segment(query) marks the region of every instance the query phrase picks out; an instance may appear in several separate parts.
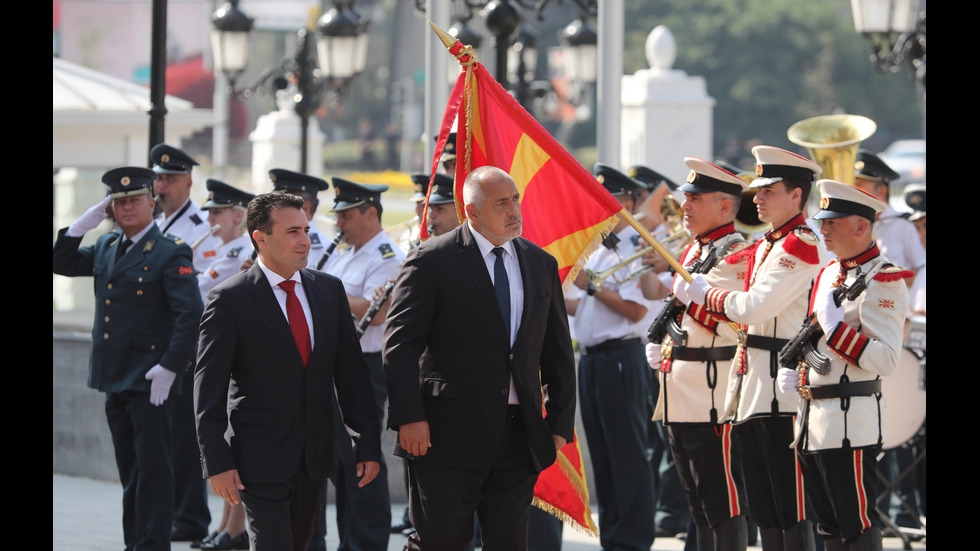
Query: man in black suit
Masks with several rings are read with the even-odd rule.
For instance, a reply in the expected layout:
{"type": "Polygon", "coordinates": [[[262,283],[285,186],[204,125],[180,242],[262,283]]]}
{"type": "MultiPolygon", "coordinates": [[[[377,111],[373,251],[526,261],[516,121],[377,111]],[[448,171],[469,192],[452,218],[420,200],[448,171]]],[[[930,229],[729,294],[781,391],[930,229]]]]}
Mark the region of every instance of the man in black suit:
{"type": "Polygon", "coordinates": [[[346,425],[358,435],[354,440],[361,488],[378,474],[380,457],[380,421],[374,407],[370,382],[342,284],[337,278],[306,268],[310,245],[308,218],[302,211],[303,199],[283,192],[271,192],[252,199],[247,210],[247,226],[258,255],[255,265],[229,278],[211,291],[201,320],[198,363],[195,375],[194,398],[202,466],[214,492],[231,504],[245,503],[252,549],[307,549],[324,499],[325,480],[336,467],[336,439],[348,436],[334,434],[330,395],[335,389],[346,425]]]}
{"type": "Polygon", "coordinates": [[[404,549],[461,550],[472,540],[474,511],[479,518],[485,551],[526,549],[528,516],[538,473],[555,462],[557,450],[572,439],[576,396],[574,362],[557,263],[551,255],[521,237],[520,194],[513,180],[500,169],[488,166],[473,170],[464,184],[464,201],[468,222],[448,233],[427,240],[409,253],[397,278],[384,335],[383,358],[389,393],[388,427],[399,431],[394,454],[409,459],[411,521],[418,531],[410,537],[404,549]],[[542,406],[544,388],[549,398],[544,416],[542,406]]]}
{"type": "Polygon", "coordinates": [[[153,181],[156,173],[144,167],[118,167],[107,172],[101,177],[111,193],[68,227],[60,230],[53,251],[53,272],[67,277],[90,276],[94,278],[95,306],[88,386],[106,394],[105,410],[123,490],[123,535],[127,549],[170,549],[174,496],[172,425],[174,410],[171,387],[180,385],[179,376],[189,377],[194,363],[196,337],[202,306],[193,267],[191,247],[174,235],[162,233],[153,222],[153,181]],[[111,215],[119,229],[100,236],[92,246],[80,246],[84,236],[111,215]]]}

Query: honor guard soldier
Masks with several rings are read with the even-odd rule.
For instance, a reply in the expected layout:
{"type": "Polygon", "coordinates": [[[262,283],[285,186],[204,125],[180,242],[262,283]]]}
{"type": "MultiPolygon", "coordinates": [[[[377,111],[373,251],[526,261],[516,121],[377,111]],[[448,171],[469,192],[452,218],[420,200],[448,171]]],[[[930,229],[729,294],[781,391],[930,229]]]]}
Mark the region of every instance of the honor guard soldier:
{"type": "Polygon", "coordinates": [[[323,271],[323,258],[329,251],[332,253],[336,244],[327,239],[325,234],[316,227],[314,218],[319,204],[318,193],[329,189],[329,184],[323,179],[313,176],[284,169],[277,168],[269,170],[269,176],[272,181],[274,191],[282,191],[302,197],[305,202],[303,209],[308,218],[310,226],[309,235],[311,243],[307,267],[323,271]]]}
{"type": "MultiPolygon", "coordinates": [[[[889,201],[891,182],[899,178],[899,174],[888,166],[881,158],[869,151],[861,149],[857,153],[855,165],[855,182],[854,186],[876,197],[887,204],[885,210],[878,214],[875,223],[875,240],[881,252],[894,264],[907,268],[916,276],[926,265],[926,252],[917,236],[916,228],[889,201]]],[[[906,282],[910,287],[914,282],[914,276],[906,282]]]]}
{"type": "MultiPolygon", "coordinates": [[[[192,184],[192,168],[200,163],[182,150],[166,144],[158,144],[151,149],[150,157],[156,177],[154,184],[155,197],[160,213],[154,218],[162,233],[169,233],[181,238],[191,246],[208,233],[207,214],[202,212],[199,206],[190,199],[192,184]]],[[[202,243],[198,251],[211,250],[219,244],[220,240],[211,236],[202,243]]],[[[195,268],[200,272],[210,262],[197,252],[194,258],[195,268]]]]}
{"type": "Polygon", "coordinates": [[[455,175],[456,163],[456,146],[457,136],[456,132],[451,132],[448,136],[447,141],[440,157],[440,164],[441,162],[443,172],[452,176],[455,175]]]}
{"type": "MultiPolygon", "coordinates": [[[[381,194],[389,189],[387,185],[360,184],[336,176],[332,180],[336,195],[330,212],[337,215],[337,228],[348,247],[332,254],[322,270],[342,280],[355,321],[362,320],[370,307],[376,289],[396,277],[405,255],[381,225],[382,206],[381,194]]],[[[353,454],[348,446],[340,450],[338,468],[333,480],[337,493],[338,529],[341,545],[356,548],[386,549],[391,525],[391,513],[385,461],[381,461],[380,484],[358,489],[354,469],[353,454]]],[[[379,420],[383,419],[387,393],[381,355],[384,311],[377,313],[360,338],[362,351],[369,368],[379,420]]]]}
{"type": "MultiPolygon", "coordinates": [[[[204,257],[203,252],[217,248],[221,240],[209,234],[210,227],[206,220],[207,216],[190,198],[193,167],[199,164],[188,153],[162,142],[151,149],[150,157],[156,177],[154,183],[155,198],[161,212],[157,215],[155,221],[161,232],[179,237],[191,246],[197,245],[197,250],[192,248],[194,271],[201,274],[212,260],[204,257]]],[[[200,477],[200,464],[194,424],[192,397],[192,376],[187,376],[178,381],[182,386],[175,391],[174,450],[175,511],[174,516],[173,541],[200,541],[207,535],[210,522],[210,514],[207,503],[207,484],[200,477]]]]}
{"type": "Polygon", "coordinates": [[[209,226],[219,228],[212,234],[220,239],[220,245],[214,249],[204,252],[203,256],[212,262],[197,278],[203,301],[212,288],[238,271],[243,260],[251,256],[253,249],[250,237],[245,233],[246,223],[245,216],[248,204],[255,195],[238,189],[218,180],[208,179],[205,184],[209,194],[207,201],[200,208],[207,213],[209,226]]]}
{"type": "MultiPolygon", "coordinates": [[[[656,498],[653,474],[647,454],[650,447],[650,419],[653,409],[650,396],[657,394],[650,387],[654,382],[645,359],[643,342],[653,301],[645,299],[636,281],[626,279],[641,267],[638,259],[625,264],[623,260],[634,255],[640,238],[636,230],[621,218],[613,231],[589,257],[575,281],[575,287],[586,292],[579,298],[566,297],[566,310],[573,318],[573,324],[580,351],[579,388],[580,409],[594,471],[599,510],[600,541],[604,549],[625,548],[648,549],[655,539],[654,516],[656,498]],[[614,270],[606,280],[593,282],[588,274],[614,270]]],[[[631,213],[635,205],[635,195],[644,185],[607,165],[597,164],[594,170],[600,183],[631,213]]]]}
{"type": "MultiPolygon", "coordinates": [[[[747,509],[739,448],[733,444],[731,423],[723,418],[731,366],[737,347],[737,332],[729,325],[707,313],[703,304],[671,298],[665,311],[651,327],[647,355],[649,363],[659,374],[660,388],[654,420],[662,420],[666,428],[673,461],[687,497],[688,506],[697,531],[697,548],[702,549],[744,551],[747,546],[747,509]]],[[[688,182],[680,187],[686,198],[682,205],[686,227],[694,237],[694,244],[682,255],[681,264],[691,273],[703,274],[705,281],[719,289],[740,290],[744,288],[746,261],[744,255],[733,254],[747,245],[733,224],[747,184],[735,175],[707,161],[687,156],[685,163],[691,170],[688,182]]]]}
{"type": "Polygon", "coordinates": [[[822,269],[813,284],[806,323],[815,331],[807,341],[814,347],[794,369],[782,368],[779,373],[779,389],[801,397],[793,442],[803,469],[807,498],[816,517],[817,529],[828,551],[847,550],[882,550],[881,520],[875,507],[876,485],[876,458],[881,449],[885,430],[885,404],[881,390],[881,378],[895,372],[902,349],[902,330],[909,299],[904,279],[909,276],[909,270],[891,265],[872,237],[876,217],[888,207],[886,203],[850,185],[827,179],[816,182],[821,195],[820,211],[813,216],[820,221],[825,244],[837,257],[822,269]]]}
{"type": "Polygon", "coordinates": [[[704,305],[708,314],[739,324],[745,334],[740,340],[729,388],[728,407],[723,419],[732,419],[734,433],[741,452],[750,516],[759,526],[763,551],[782,549],[788,551],[814,548],[812,527],[806,516],[798,463],[793,450],[789,449],[799,398],[779,393],[775,383],[778,366],[778,353],[795,333],[806,312],[809,289],[813,279],[827,258],[826,248],[806,223],[804,214],[812,182],[822,169],[817,163],[791,152],[770,146],[756,146],[751,150],[757,161],[756,176],[749,187],[758,189],[753,200],[760,220],[771,224],[771,229],[761,238],[738,254],[747,256],[747,275],[743,290],[738,291],[712,286],[700,274],[692,274],[691,284],[680,279],[674,293],[704,305]]]}
{"type": "Polygon", "coordinates": [[[402,233],[400,238],[396,240],[402,247],[403,252],[407,253],[412,248],[418,245],[420,241],[420,235],[421,223],[425,209],[426,191],[429,185],[429,178],[428,174],[422,173],[413,173],[410,176],[414,186],[414,193],[408,200],[414,204],[414,210],[415,214],[408,227],[402,233]]]}
{"type": "MultiPolygon", "coordinates": [[[[126,549],[170,549],[174,515],[173,445],[171,427],[174,399],[167,400],[177,376],[192,378],[200,318],[203,308],[195,277],[190,246],[173,234],[163,234],[153,221],[154,200],[153,193],[154,171],[141,167],[118,167],[107,172],[101,177],[111,193],[68,227],[60,230],[53,249],[53,273],[69,277],[88,276],[94,277],[95,311],[87,386],[106,394],[105,410],[123,490],[123,533],[126,549]],[[99,237],[93,246],[80,247],[83,236],[107,218],[110,202],[117,230],[99,237]]],[[[200,465],[197,460],[196,482],[202,483],[200,465]]]]}

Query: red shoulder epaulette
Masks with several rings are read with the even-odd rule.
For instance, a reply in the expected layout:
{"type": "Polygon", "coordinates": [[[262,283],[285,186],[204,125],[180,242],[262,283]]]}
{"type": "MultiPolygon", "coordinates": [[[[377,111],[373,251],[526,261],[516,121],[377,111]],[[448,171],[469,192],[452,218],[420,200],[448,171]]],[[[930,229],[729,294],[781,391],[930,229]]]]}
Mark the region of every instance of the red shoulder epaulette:
{"type": "Polygon", "coordinates": [[[873,279],[876,281],[885,282],[890,282],[902,279],[908,279],[913,278],[915,274],[910,270],[889,264],[888,264],[880,270],[875,275],[873,279]]]}
{"type": "Polygon", "coordinates": [[[817,264],[819,261],[819,255],[817,246],[819,241],[812,232],[801,228],[798,228],[787,235],[782,246],[786,252],[808,264],[817,264]]]}
{"type": "Polygon", "coordinates": [[[725,256],[724,259],[725,263],[733,264],[737,263],[750,256],[754,256],[756,250],[760,241],[751,244],[747,244],[741,248],[737,248],[731,253],[725,256]]]}

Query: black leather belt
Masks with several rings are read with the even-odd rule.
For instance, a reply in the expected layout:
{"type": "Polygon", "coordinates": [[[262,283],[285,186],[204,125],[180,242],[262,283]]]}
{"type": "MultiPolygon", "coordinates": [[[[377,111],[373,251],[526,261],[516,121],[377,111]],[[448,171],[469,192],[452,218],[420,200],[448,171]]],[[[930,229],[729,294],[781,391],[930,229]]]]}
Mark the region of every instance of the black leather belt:
{"type": "Polygon", "coordinates": [[[587,354],[591,354],[599,352],[627,346],[642,344],[641,338],[632,338],[630,339],[611,339],[593,346],[589,346],[585,348],[587,354]]]}
{"type": "Polygon", "coordinates": [[[671,359],[676,360],[698,362],[719,361],[723,361],[732,359],[736,353],[737,347],[733,346],[706,348],[683,347],[673,346],[669,354],[671,359]]]}
{"type": "Polygon", "coordinates": [[[870,381],[862,381],[837,384],[814,386],[805,386],[799,388],[799,394],[804,398],[810,400],[823,399],[842,398],[860,396],[871,396],[880,392],[881,388],[881,380],[878,379],[870,381]]]}
{"type": "Polygon", "coordinates": [[[749,334],[746,337],[746,346],[752,348],[774,351],[781,351],[785,345],[790,341],[786,339],[749,334]]]}

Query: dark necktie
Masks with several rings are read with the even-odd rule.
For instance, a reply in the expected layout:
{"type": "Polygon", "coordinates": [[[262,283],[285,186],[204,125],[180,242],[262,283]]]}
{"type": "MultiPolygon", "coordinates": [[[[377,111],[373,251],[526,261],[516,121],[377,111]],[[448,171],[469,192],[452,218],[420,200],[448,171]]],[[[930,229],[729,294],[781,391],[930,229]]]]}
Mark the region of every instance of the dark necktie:
{"type": "Polygon", "coordinates": [[[504,249],[500,247],[495,247],[492,251],[496,256],[494,267],[494,287],[507,332],[508,341],[510,337],[510,310],[511,308],[509,286],[509,280],[504,265],[503,255],[504,249]]]}
{"type": "Polygon", "coordinates": [[[279,283],[279,286],[287,292],[286,307],[289,324],[305,367],[308,366],[311,353],[311,342],[306,318],[299,300],[294,291],[296,281],[290,280],[286,280],[279,283]]]}
{"type": "Polygon", "coordinates": [[[126,238],[119,246],[116,252],[116,261],[118,262],[124,254],[125,252],[132,243],[130,239],[126,238]]]}

